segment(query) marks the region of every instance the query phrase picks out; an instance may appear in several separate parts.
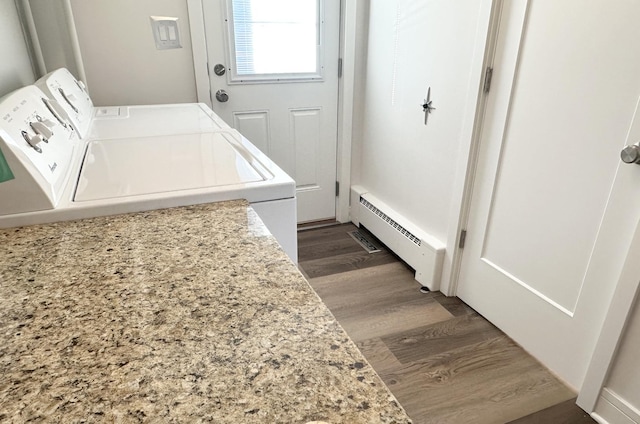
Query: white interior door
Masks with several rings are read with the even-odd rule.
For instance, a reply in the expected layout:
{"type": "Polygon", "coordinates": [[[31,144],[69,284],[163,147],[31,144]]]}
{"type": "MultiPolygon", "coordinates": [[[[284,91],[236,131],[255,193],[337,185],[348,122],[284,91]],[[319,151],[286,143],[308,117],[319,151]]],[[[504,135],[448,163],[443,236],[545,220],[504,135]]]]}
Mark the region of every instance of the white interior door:
{"type": "Polygon", "coordinates": [[[203,0],[213,108],[228,124],[237,129],[295,179],[297,185],[298,223],[333,218],[335,214],[339,34],[340,0],[203,0]],[[224,96],[215,96],[221,89],[229,96],[226,102],[224,96]],[[216,68],[224,69],[224,74],[218,75],[216,68]]]}
{"type": "Polygon", "coordinates": [[[640,213],[640,166],[620,164],[620,149],[640,140],[640,119],[636,116],[640,92],[640,28],[640,3],[593,0],[587,8],[582,1],[537,0],[529,2],[507,1],[503,4],[494,62],[494,77],[483,128],[467,235],[457,295],[503,330],[575,388],[580,387],[640,213]]]}

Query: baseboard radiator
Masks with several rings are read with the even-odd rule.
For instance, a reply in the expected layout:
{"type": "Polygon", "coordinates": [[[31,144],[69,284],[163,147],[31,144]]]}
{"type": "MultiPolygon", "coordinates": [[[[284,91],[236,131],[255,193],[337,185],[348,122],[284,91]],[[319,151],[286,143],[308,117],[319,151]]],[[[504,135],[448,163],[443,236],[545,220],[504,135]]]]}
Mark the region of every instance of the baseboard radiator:
{"type": "Polygon", "coordinates": [[[425,233],[403,216],[378,199],[361,186],[351,186],[351,219],[354,224],[364,226],[368,230],[411,267],[415,270],[415,278],[418,282],[432,290],[439,290],[445,249],[445,245],[434,237],[425,233]]]}

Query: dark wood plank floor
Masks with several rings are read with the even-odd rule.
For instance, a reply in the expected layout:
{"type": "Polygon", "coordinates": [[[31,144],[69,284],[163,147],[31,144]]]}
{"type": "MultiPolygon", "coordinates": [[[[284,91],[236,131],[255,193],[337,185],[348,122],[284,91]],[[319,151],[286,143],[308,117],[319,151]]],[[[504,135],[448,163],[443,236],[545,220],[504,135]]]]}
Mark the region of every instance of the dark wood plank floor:
{"type": "Polygon", "coordinates": [[[460,300],[443,296],[440,292],[421,293],[410,269],[382,246],[381,252],[369,254],[347,234],[356,228],[349,224],[299,231],[299,264],[302,272],[416,424],[431,423],[501,423],[522,424],[545,423],[571,424],[596,423],[575,404],[575,394],[509,338],[460,300]]]}

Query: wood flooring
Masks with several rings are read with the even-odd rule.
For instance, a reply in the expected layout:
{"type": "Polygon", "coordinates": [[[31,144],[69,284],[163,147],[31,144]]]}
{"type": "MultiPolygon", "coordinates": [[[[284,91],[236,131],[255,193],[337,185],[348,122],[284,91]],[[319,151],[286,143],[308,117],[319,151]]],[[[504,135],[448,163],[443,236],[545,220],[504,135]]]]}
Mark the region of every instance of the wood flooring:
{"type": "Polygon", "coordinates": [[[410,269],[383,246],[380,252],[369,254],[347,234],[356,228],[352,224],[344,224],[298,231],[299,265],[302,272],[416,424],[447,423],[575,424],[596,423],[587,414],[575,405],[575,394],[532,357],[494,326],[457,298],[445,297],[439,292],[421,293],[410,269]]]}

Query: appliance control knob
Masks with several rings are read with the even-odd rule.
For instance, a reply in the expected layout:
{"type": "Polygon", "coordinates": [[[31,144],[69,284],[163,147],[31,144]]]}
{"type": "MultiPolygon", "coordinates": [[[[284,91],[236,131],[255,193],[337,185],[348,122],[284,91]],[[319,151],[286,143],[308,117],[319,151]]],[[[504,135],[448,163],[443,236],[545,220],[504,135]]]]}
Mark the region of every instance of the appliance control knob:
{"type": "Polygon", "coordinates": [[[39,115],[36,115],[37,121],[40,122],[50,129],[53,129],[56,124],[51,120],[47,118],[44,118],[39,115]]]}
{"type": "Polygon", "coordinates": [[[25,131],[21,131],[21,133],[26,142],[35,150],[39,153],[42,153],[42,149],[38,146],[38,144],[45,140],[44,139],[41,134],[36,134],[32,136],[30,135],[25,131]]]}
{"type": "Polygon", "coordinates": [[[57,89],[63,98],[76,114],[77,113],[79,112],[77,108],[73,103],[73,101],[77,100],[73,95],[69,95],[61,88],[57,89]]]}
{"type": "Polygon", "coordinates": [[[83,81],[79,80],[76,81],[76,82],[79,87],[80,88],[82,89],[80,90],[86,91],[86,86],[83,81]]]}
{"type": "Polygon", "coordinates": [[[53,131],[46,125],[42,122],[38,121],[39,122],[31,122],[30,125],[36,134],[38,134],[42,136],[45,142],[49,141],[47,140],[53,136],[53,131]]]}
{"type": "Polygon", "coordinates": [[[43,101],[51,113],[65,129],[70,129],[70,125],[68,125],[69,117],[63,107],[54,99],[42,98],[43,101]]]}

